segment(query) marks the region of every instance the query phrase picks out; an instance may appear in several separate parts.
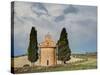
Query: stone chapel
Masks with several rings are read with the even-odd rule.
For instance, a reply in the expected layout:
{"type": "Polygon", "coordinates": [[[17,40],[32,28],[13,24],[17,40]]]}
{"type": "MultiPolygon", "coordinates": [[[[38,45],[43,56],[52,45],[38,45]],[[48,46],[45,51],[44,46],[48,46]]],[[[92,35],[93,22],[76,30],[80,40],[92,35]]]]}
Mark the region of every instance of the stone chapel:
{"type": "Polygon", "coordinates": [[[53,66],[57,64],[56,53],[56,44],[51,37],[51,35],[49,34],[47,34],[44,39],[43,42],[39,44],[40,52],[40,56],[39,60],[40,66],[53,66]]]}

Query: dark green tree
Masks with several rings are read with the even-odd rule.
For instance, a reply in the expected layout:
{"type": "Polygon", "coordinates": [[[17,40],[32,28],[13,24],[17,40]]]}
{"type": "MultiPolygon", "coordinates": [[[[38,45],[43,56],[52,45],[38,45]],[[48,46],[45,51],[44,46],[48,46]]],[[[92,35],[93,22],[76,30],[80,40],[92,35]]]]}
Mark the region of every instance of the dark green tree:
{"type": "Polygon", "coordinates": [[[29,44],[28,51],[28,60],[32,63],[36,62],[38,58],[38,48],[37,35],[37,30],[36,32],[35,27],[32,27],[30,34],[29,44]]]}
{"type": "Polygon", "coordinates": [[[71,52],[70,48],[69,48],[68,35],[65,28],[63,28],[61,32],[60,37],[57,43],[58,55],[58,60],[61,60],[65,65],[66,61],[70,60],[71,52]]]}

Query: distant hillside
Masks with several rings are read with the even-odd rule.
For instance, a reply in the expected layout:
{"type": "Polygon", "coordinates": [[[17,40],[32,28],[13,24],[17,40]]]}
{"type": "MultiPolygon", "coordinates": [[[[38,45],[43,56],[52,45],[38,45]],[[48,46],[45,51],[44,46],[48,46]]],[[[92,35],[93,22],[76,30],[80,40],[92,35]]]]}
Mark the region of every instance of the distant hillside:
{"type": "Polygon", "coordinates": [[[12,56],[10,57],[14,58],[21,57],[22,56],[26,56],[28,54],[22,54],[24,55],[12,56]]]}

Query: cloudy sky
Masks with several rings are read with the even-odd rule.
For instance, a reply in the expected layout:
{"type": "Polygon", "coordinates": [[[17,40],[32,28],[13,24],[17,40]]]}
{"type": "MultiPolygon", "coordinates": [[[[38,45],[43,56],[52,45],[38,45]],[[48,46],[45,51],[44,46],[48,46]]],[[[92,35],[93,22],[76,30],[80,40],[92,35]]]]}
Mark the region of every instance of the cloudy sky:
{"type": "Polygon", "coordinates": [[[15,2],[14,9],[14,53],[15,55],[19,55],[27,53],[27,49],[29,44],[29,36],[32,26],[34,26],[36,28],[38,36],[38,43],[42,42],[43,39],[45,35],[49,32],[56,43],[59,38],[60,34],[60,33],[63,27],[65,27],[68,34],[69,44],[70,47],[73,53],[78,53],[91,52],[95,52],[97,49],[97,7],[95,6],[86,6],[74,5],[62,4],[58,4],[40,3],[22,2],[15,2]]]}

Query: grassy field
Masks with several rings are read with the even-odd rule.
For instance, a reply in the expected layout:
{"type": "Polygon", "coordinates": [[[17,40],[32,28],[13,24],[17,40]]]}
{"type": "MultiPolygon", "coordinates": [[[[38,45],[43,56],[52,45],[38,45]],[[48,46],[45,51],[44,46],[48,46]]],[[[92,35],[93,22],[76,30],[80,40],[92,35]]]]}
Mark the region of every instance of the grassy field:
{"type": "Polygon", "coordinates": [[[28,67],[23,67],[14,69],[14,72],[17,73],[27,73],[40,72],[46,72],[59,71],[65,71],[78,70],[92,69],[96,69],[97,67],[97,59],[96,55],[74,55],[77,57],[85,59],[84,61],[81,61],[73,63],[61,64],[63,65],[60,64],[59,66],[59,64],[55,66],[47,67],[36,66],[30,67],[26,66],[28,67]]]}

